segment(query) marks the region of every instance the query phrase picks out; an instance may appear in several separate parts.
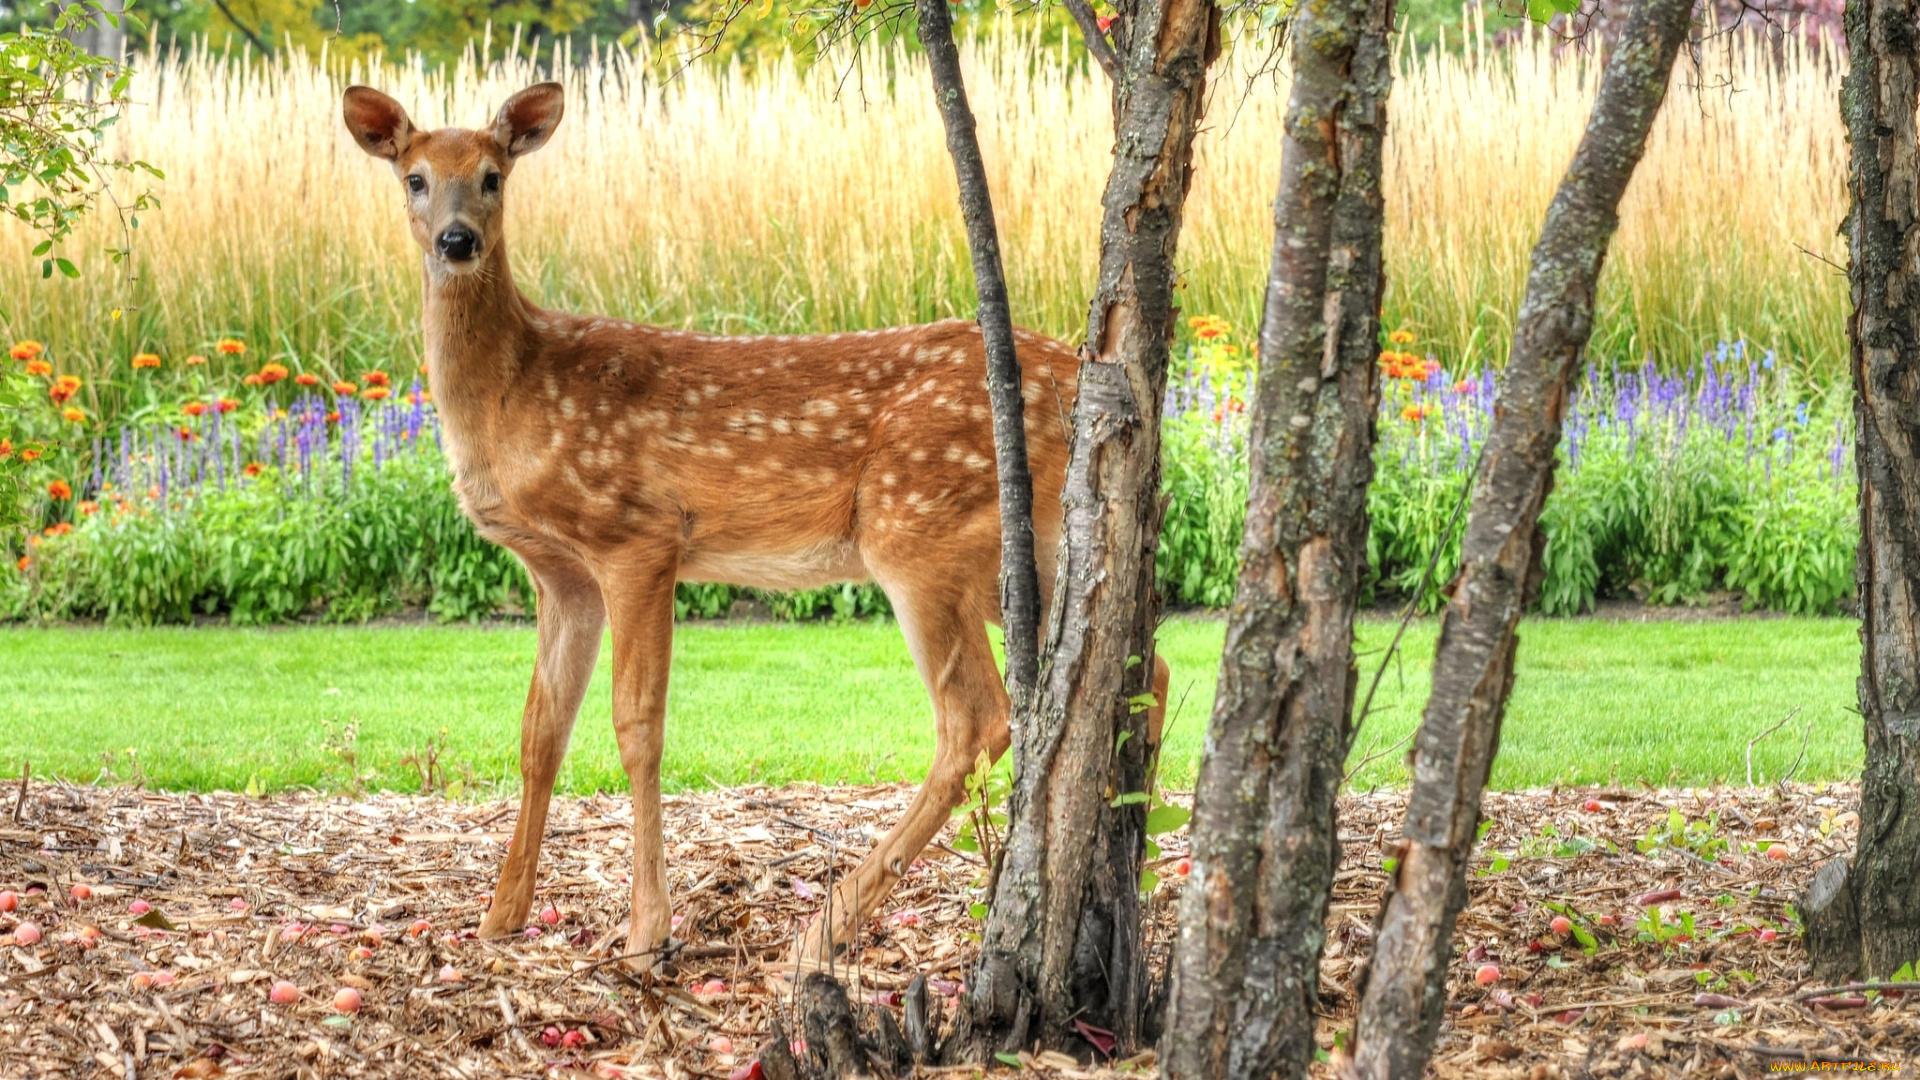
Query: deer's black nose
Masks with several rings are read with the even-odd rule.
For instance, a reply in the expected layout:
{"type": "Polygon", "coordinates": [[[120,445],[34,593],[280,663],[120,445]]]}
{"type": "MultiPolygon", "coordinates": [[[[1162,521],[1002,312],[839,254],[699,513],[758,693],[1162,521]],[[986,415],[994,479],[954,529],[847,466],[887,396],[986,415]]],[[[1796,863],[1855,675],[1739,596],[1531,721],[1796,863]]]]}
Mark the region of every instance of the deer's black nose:
{"type": "Polygon", "coordinates": [[[445,259],[453,261],[462,261],[473,258],[477,251],[479,240],[475,233],[464,226],[455,226],[442,232],[436,241],[439,254],[445,259]]]}

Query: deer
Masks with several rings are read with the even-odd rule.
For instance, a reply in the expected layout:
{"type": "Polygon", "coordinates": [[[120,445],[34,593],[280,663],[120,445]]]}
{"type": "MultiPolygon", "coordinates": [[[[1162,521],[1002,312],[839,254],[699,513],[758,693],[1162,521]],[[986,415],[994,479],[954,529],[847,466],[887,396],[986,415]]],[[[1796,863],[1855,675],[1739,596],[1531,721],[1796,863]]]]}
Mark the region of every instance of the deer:
{"type": "MultiPolygon", "coordinates": [[[[1009,747],[1009,703],[986,628],[998,620],[1001,522],[982,329],[965,320],[812,336],[718,336],[538,308],[514,285],[503,224],[506,187],[516,162],[549,142],[564,113],[563,86],[546,81],[510,96],[488,127],[420,130],[395,99],[364,85],[343,92],[343,119],[354,141],[399,178],[410,234],[422,253],[424,358],[456,495],[479,535],[514,552],[533,583],[538,648],[521,722],[519,814],[479,936],[492,939],[523,931],[533,904],[539,855],[556,778],[607,628],[611,627],[612,723],[633,806],[633,869],[625,954],[658,971],[674,952],[662,811],[661,768],[676,582],[714,582],[784,591],[871,580],[886,594],[932,705],[937,743],[932,765],[899,821],[833,890],[826,909],[796,940],[797,959],[832,963],[950,818],[982,753],[996,761],[1009,747]]],[[[1066,343],[1018,329],[1042,613],[1053,594],[1078,353],[1066,343]]],[[[1169,671],[1157,658],[1150,729],[1158,739],[1169,671]]]]}

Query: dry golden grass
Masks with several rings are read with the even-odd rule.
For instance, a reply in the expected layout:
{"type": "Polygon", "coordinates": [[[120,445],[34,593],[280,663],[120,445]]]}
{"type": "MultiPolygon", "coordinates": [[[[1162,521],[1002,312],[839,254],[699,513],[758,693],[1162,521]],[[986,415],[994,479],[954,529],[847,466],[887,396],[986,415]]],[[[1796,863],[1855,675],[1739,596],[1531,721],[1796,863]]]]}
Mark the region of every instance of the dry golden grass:
{"type": "MultiPolygon", "coordinates": [[[[730,331],[821,330],[926,320],[971,310],[971,281],[940,127],[921,66],[903,53],[872,52],[856,65],[770,66],[751,76],[717,64],[696,66],[665,86],[617,54],[570,68],[568,116],[548,148],[525,161],[511,184],[509,230],[521,287],[543,304],[730,331]]],[[[339,122],[338,93],[351,80],[389,90],[425,125],[482,123],[509,93],[539,77],[525,58],[435,72],[393,66],[329,74],[323,62],[295,55],[262,62],[202,52],[163,56],[145,65],[119,136],[125,150],[165,169],[161,207],[137,231],[138,281],[128,284],[102,256],[89,255],[82,280],[42,282],[20,231],[1,226],[0,332],[48,340],[63,368],[126,382],[126,357],[149,346],[173,362],[224,334],[246,337],[252,363],[273,352],[324,375],[417,357],[418,271],[393,175],[354,147],[339,122]]],[[[1602,297],[1596,348],[1680,364],[1718,337],[1742,335],[1830,371],[1841,353],[1845,280],[1795,246],[1840,260],[1845,148],[1833,64],[1789,46],[1776,63],[1755,41],[1723,42],[1682,73],[1630,194],[1602,297]],[[1689,89],[1724,79],[1731,89],[1689,89]]],[[[1402,53],[1392,99],[1388,181],[1389,323],[1411,327],[1449,366],[1500,360],[1540,216],[1586,119],[1598,65],[1530,41],[1502,50],[1402,53]]],[[[1079,332],[1096,259],[1099,202],[1112,147],[1107,89],[1072,46],[1011,31],[968,46],[971,91],[990,160],[1017,320],[1070,338],[1079,332]]],[[[1242,55],[1221,65],[1180,255],[1188,310],[1221,313],[1245,329],[1256,319],[1268,254],[1285,86],[1242,55]]],[[[108,213],[71,246],[84,255],[116,241],[108,213]]]]}

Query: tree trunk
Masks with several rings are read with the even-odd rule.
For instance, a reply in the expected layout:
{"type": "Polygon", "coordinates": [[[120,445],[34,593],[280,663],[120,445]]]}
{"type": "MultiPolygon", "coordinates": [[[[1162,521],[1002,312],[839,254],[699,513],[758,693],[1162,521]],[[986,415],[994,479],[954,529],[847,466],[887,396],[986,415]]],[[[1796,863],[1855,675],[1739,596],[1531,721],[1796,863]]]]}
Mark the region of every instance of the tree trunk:
{"type": "Polygon", "coordinates": [[[1460,568],[1444,618],[1432,674],[1432,691],[1413,750],[1413,781],[1404,828],[1404,847],[1381,912],[1372,959],[1362,981],[1352,1072],[1367,1080],[1417,1080],[1423,1073],[1441,1020],[1454,921],[1466,898],[1465,873],[1513,673],[1517,623],[1540,579],[1538,517],[1549,490],[1568,392],[1590,336],[1597,279],[1618,220],[1617,209],[1668,86],[1675,56],[1685,36],[1693,0],[1639,0],[1606,67],[1589,125],[1550,207],[1532,258],[1529,279],[1463,537],[1460,568]]]}
{"type": "Polygon", "coordinates": [[[1006,659],[1006,678],[1014,716],[1025,712],[1038,679],[1038,587],[1032,521],[1032,484],[1027,453],[1022,382],[989,187],[955,44],[948,0],[916,0],[918,35],[928,55],[935,95],[957,177],[961,209],[967,232],[978,301],[977,319],[983,333],[997,464],[1002,538],[1001,597],[1006,659]]]}
{"type": "Polygon", "coordinates": [[[1859,928],[1858,948],[1833,940],[1844,935],[1809,935],[1809,949],[1817,969],[1842,967],[1850,950],[1868,978],[1883,977],[1920,958],[1920,412],[1920,290],[1915,289],[1915,262],[1920,256],[1920,153],[1916,149],[1916,102],[1920,95],[1920,41],[1914,0],[1851,0],[1845,14],[1851,63],[1841,99],[1851,143],[1849,239],[1853,310],[1848,329],[1854,382],[1861,531],[1856,572],[1861,615],[1862,670],[1857,689],[1866,743],[1859,838],[1848,876],[1859,928]]]}
{"type": "Polygon", "coordinates": [[[1219,14],[1211,0],[1122,0],[1119,17],[1129,26],[1116,93],[1116,156],[1103,202],[1101,265],[1082,357],[1067,478],[1061,555],[1043,667],[1032,707],[1015,715],[1011,820],[985,933],[954,1048],[970,1058],[1036,1044],[1084,1054],[1083,1026],[1112,1032],[1117,1053],[1139,1046],[1146,981],[1138,891],[1145,813],[1143,802],[1115,799],[1144,791],[1150,751],[1140,696],[1150,687],[1154,625],[1153,556],[1160,526],[1159,469],[1161,411],[1174,326],[1174,259],[1208,66],[1219,50],[1219,14]]]}
{"type": "Polygon", "coordinates": [[[1298,8],[1292,28],[1294,73],[1286,125],[1252,423],[1250,496],[1237,591],[1197,790],[1193,834],[1194,874],[1183,892],[1161,1069],[1169,1080],[1304,1076],[1311,1060],[1326,907],[1338,856],[1334,803],[1343,774],[1355,680],[1352,621],[1365,555],[1367,485],[1372,475],[1380,302],[1383,287],[1381,170],[1394,0],[1337,0],[1298,8]]]}

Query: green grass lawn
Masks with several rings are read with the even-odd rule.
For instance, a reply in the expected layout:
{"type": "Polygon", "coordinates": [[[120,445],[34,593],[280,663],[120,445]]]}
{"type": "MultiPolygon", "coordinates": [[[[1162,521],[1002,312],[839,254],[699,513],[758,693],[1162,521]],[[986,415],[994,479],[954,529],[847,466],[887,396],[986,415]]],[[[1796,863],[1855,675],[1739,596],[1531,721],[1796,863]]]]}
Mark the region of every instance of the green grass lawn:
{"type": "MultiPolygon", "coordinates": [[[[249,629],[0,629],[0,775],[16,775],[29,759],[36,773],[91,781],[103,770],[164,788],[341,787],[350,775],[341,733],[351,723],[354,765],[374,787],[417,789],[419,774],[402,760],[438,740],[455,775],[514,786],[520,711],[535,649],[534,630],[520,627],[382,626],[249,629]]],[[[1493,780],[1504,788],[1559,782],[1741,783],[1746,740],[1798,707],[1799,718],[1756,748],[1756,771],[1772,780],[1798,756],[1802,721],[1813,723],[1800,779],[1854,778],[1863,755],[1859,720],[1850,710],[1859,656],[1855,624],[1848,620],[1778,620],[1684,623],[1545,620],[1523,624],[1517,683],[1493,780]]],[[[920,778],[932,755],[931,712],[895,625],[880,621],[848,624],[683,625],[678,629],[668,724],[666,778],[674,789],[746,782],[895,780],[920,778]]],[[[1185,618],[1168,621],[1159,639],[1174,672],[1165,776],[1174,788],[1191,785],[1212,700],[1225,623],[1185,618]]],[[[1430,619],[1410,631],[1403,661],[1390,668],[1356,754],[1394,744],[1416,724],[1436,629],[1430,619]]],[[[610,725],[604,652],[560,782],[568,791],[624,790],[610,725]]],[[[1367,620],[1361,630],[1363,689],[1393,624],[1367,620]]],[[[1362,785],[1404,783],[1403,752],[1396,749],[1355,778],[1362,785]]]]}

